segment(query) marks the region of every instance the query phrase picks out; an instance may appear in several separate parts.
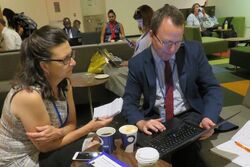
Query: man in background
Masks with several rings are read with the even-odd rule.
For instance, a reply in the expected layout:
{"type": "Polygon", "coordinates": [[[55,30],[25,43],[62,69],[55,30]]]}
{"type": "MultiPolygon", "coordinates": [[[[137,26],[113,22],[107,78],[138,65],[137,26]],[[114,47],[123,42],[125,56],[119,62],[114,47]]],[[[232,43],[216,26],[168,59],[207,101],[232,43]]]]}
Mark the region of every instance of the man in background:
{"type": "Polygon", "coordinates": [[[69,39],[74,38],[76,38],[80,36],[80,34],[77,30],[76,28],[72,27],[70,19],[67,17],[66,16],[63,20],[64,29],[63,27],[63,29],[67,35],[69,39]]]}
{"type": "Polygon", "coordinates": [[[77,28],[78,33],[81,33],[80,28],[81,22],[80,21],[76,19],[76,20],[73,21],[73,26],[76,30],[77,28]]]}

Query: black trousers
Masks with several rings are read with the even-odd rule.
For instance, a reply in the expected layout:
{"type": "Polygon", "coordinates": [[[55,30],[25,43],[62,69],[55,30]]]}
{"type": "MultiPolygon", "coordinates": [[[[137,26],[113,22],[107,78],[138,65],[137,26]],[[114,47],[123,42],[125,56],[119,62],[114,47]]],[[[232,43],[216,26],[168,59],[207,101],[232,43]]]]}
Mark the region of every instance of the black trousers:
{"type": "MultiPolygon", "coordinates": [[[[200,154],[200,152],[201,146],[199,141],[195,141],[195,142],[173,153],[172,154],[162,158],[164,160],[172,164],[173,167],[206,167],[205,161],[202,158],[200,154]]],[[[188,111],[176,116],[177,117],[187,122],[188,122],[199,125],[198,124],[201,122],[202,118],[201,114],[198,112],[194,110],[190,110],[188,111]]]]}
{"type": "Polygon", "coordinates": [[[57,150],[46,153],[40,153],[39,158],[39,163],[40,167],[70,167],[70,166],[72,162],[72,158],[75,152],[80,151],[81,151],[83,142],[85,138],[86,137],[82,137],[82,138],[57,150]]]}

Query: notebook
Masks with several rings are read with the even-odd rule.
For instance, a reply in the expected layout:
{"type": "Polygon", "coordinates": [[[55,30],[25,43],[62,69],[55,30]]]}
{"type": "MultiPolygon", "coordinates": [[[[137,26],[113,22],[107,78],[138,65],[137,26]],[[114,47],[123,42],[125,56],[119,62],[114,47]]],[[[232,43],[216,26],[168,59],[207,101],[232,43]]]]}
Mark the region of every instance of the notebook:
{"type": "Polygon", "coordinates": [[[141,147],[152,147],[158,150],[160,154],[160,157],[162,157],[173,152],[178,150],[191,143],[198,139],[210,130],[214,129],[220,126],[226,122],[229,119],[235,116],[241,112],[237,112],[209,129],[203,129],[196,125],[186,122],[185,122],[180,119],[176,117],[175,117],[169,121],[164,124],[167,130],[163,132],[159,133],[155,133],[152,135],[147,135],[143,132],[139,132],[137,137],[137,145],[141,147]]]}
{"type": "Polygon", "coordinates": [[[113,63],[111,64],[118,68],[119,67],[120,67],[121,62],[122,64],[122,59],[116,56],[115,56],[111,53],[106,50],[108,49],[100,49],[100,51],[109,61],[109,62],[113,63]]]}

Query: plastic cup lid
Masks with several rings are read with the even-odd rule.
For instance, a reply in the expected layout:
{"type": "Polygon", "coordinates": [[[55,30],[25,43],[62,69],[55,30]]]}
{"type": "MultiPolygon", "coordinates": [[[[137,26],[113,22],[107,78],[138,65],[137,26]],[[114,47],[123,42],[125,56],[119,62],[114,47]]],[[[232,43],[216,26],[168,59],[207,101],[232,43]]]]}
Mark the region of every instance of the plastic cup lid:
{"type": "Polygon", "coordinates": [[[155,149],[151,147],[145,147],[138,149],[135,156],[137,160],[137,161],[145,163],[152,163],[158,160],[159,158],[159,152],[155,149]]]}

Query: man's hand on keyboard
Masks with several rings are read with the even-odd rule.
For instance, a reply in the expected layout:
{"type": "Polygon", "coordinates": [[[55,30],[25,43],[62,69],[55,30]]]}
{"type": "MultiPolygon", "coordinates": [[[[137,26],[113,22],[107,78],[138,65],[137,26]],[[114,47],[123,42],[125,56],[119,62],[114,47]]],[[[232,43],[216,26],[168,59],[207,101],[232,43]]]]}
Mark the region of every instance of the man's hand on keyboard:
{"type": "Polygon", "coordinates": [[[152,135],[152,132],[150,131],[157,132],[161,132],[167,129],[165,127],[161,122],[161,118],[158,119],[142,120],[138,121],[136,124],[138,128],[146,134],[148,135],[152,135]]]}
{"type": "MultiPolygon", "coordinates": [[[[205,119],[204,117],[200,123],[200,127],[205,129],[209,129],[211,127],[215,125],[215,123],[211,120],[209,118],[205,117],[205,119]]],[[[204,140],[211,136],[214,132],[213,128],[212,130],[209,131],[200,138],[200,140],[204,140]]]]}

